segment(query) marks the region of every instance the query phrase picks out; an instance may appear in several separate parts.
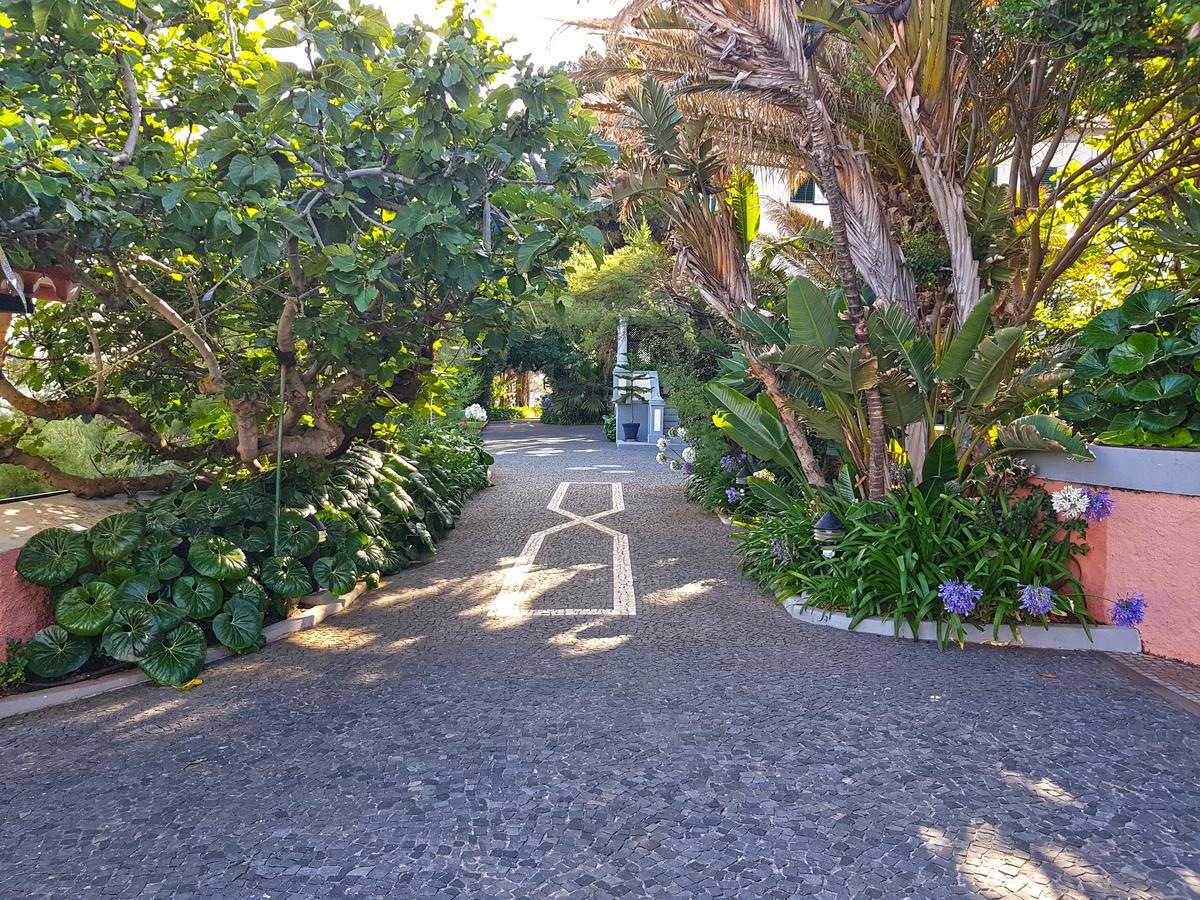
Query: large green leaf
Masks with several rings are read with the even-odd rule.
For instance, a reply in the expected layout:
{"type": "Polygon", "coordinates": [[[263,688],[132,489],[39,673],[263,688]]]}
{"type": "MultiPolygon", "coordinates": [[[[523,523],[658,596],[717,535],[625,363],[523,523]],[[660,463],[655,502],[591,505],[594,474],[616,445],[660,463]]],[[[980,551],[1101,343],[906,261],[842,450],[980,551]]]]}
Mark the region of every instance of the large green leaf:
{"type": "Polygon", "coordinates": [[[915,321],[898,305],[894,304],[884,309],[873,312],[868,320],[870,335],[877,354],[884,360],[888,368],[899,366],[911,376],[922,393],[927,394],[933,390],[934,380],[935,351],[928,339],[917,333],[915,321]]]}
{"type": "Polygon", "coordinates": [[[261,581],[266,588],[284,597],[299,597],[312,592],[312,582],[307,570],[299,560],[288,556],[279,556],[267,559],[262,566],[261,581]]]}
{"type": "Polygon", "coordinates": [[[204,620],[215,616],[221,609],[223,598],[223,591],[219,582],[214,579],[202,576],[182,576],[176,580],[172,586],[171,598],[175,605],[184,611],[189,618],[196,620],[204,620]]]}
{"type": "Polygon", "coordinates": [[[821,372],[815,379],[822,388],[845,394],[852,394],[875,387],[879,380],[879,371],[877,362],[866,347],[855,346],[851,347],[838,347],[829,351],[821,372]]]}
{"type": "Polygon", "coordinates": [[[352,561],[341,556],[319,558],[313,565],[313,575],[318,585],[328,590],[337,597],[348,593],[353,590],[357,583],[357,571],[352,561]]]}
{"type": "Polygon", "coordinates": [[[787,294],[787,311],[789,334],[787,343],[827,349],[839,346],[837,318],[830,298],[810,280],[803,276],[796,276],[789,284],[787,294]]]}
{"type": "Polygon", "coordinates": [[[1153,360],[1157,347],[1157,340],[1154,335],[1146,333],[1137,333],[1131,335],[1124,341],[1113,347],[1107,356],[1107,363],[1110,370],[1116,374],[1127,375],[1141,371],[1153,360]]]}
{"type": "Polygon", "coordinates": [[[708,388],[713,397],[732,414],[727,423],[731,436],[754,456],[764,460],[779,461],[787,466],[792,464],[789,455],[783,451],[785,447],[789,447],[786,431],[776,412],[772,410],[765,410],[756,403],[738,391],[718,382],[710,382],[708,388]]]}
{"type": "Polygon", "coordinates": [[[92,556],[87,540],[83,534],[60,528],[49,528],[34,534],[21,550],[15,565],[17,573],[28,582],[45,587],[53,587],[63,584],[71,579],[92,562],[92,556]]]}
{"type": "Polygon", "coordinates": [[[937,377],[943,381],[950,381],[957,378],[974,354],[988,328],[993,295],[990,293],[983,296],[969,314],[963,324],[954,335],[943,353],[937,369],[937,377]]]}
{"type": "Polygon", "coordinates": [[[1084,328],[1080,334],[1080,342],[1084,347],[1096,350],[1105,350],[1113,347],[1120,343],[1125,333],[1119,308],[1104,311],[1092,319],[1084,328]]]}
{"type": "Polygon", "coordinates": [[[922,469],[922,482],[936,478],[948,483],[958,479],[958,458],[955,440],[949,433],[944,433],[935,439],[929,448],[922,469]]]}
{"type": "Polygon", "coordinates": [[[276,549],[277,555],[303,558],[308,556],[316,550],[320,540],[319,530],[298,513],[292,510],[283,510],[278,518],[278,545],[276,549]]]}
{"type": "Polygon", "coordinates": [[[1129,296],[1119,309],[1121,321],[1127,325],[1137,326],[1151,323],[1160,315],[1174,308],[1184,296],[1182,293],[1166,289],[1156,288],[1138,292],[1129,296]]]}
{"type": "Polygon", "coordinates": [[[1038,414],[1021,417],[998,429],[998,441],[1002,447],[1013,450],[1063,452],[1077,459],[1094,459],[1094,455],[1083,441],[1075,435],[1064,422],[1053,416],[1038,414]]]}
{"type": "Polygon", "coordinates": [[[30,671],[39,678],[52,679],[61,677],[81,667],[91,655],[95,643],[89,638],[72,635],[59,625],[52,625],[39,632],[29,641],[24,650],[30,671]]]}
{"type": "Polygon", "coordinates": [[[159,543],[152,543],[137,550],[134,554],[131,561],[133,566],[140,574],[162,581],[170,581],[182,574],[185,562],[180,556],[176,555],[172,547],[159,543]]]}
{"type": "Polygon", "coordinates": [[[513,257],[514,265],[518,273],[524,275],[530,273],[537,255],[558,241],[558,234],[551,231],[535,231],[525,237],[515,250],[513,257]]]}
{"type": "Polygon", "coordinates": [[[112,621],[105,630],[101,640],[100,649],[106,655],[125,662],[137,662],[155,645],[162,633],[155,612],[147,604],[128,604],[117,607],[112,621]]]}
{"type": "Polygon", "coordinates": [[[237,601],[248,601],[258,607],[260,611],[265,611],[268,599],[266,591],[260,583],[251,578],[246,578],[240,582],[230,598],[230,602],[237,601]]]}
{"type": "Polygon", "coordinates": [[[253,600],[232,598],[213,620],[212,626],[214,635],[225,647],[236,653],[245,653],[260,649],[264,644],[262,611],[253,600]]]}
{"type": "Polygon", "coordinates": [[[134,512],[125,512],[109,516],[96,523],[88,532],[92,552],[97,559],[110,563],[126,559],[138,548],[145,533],[145,518],[143,514],[134,512]]]}
{"type": "Polygon", "coordinates": [[[759,194],[752,172],[748,169],[736,169],[727,188],[726,195],[733,213],[735,233],[743,254],[747,253],[759,230],[761,216],[759,194]]]}
{"type": "Polygon", "coordinates": [[[1014,361],[1024,339],[1025,330],[1022,326],[999,329],[995,334],[980,343],[976,353],[962,369],[961,375],[971,390],[966,395],[966,405],[970,408],[977,408],[989,405],[996,399],[1001,385],[1011,373],[1014,361]]]}
{"type": "Polygon", "coordinates": [[[114,604],[117,594],[117,588],[103,581],[97,580],[84,585],[66,590],[55,599],[54,608],[56,622],[75,636],[92,637],[100,635],[112,620],[114,615],[114,604]]]}
{"type": "Polygon", "coordinates": [[[782,347],[787,343],[787,335],[780,321],[765,311],[757,308],[748,308],[737,311],[734,318],[737,324],[764,345],[774,345],[782,347]]]}
{"type": "Polygon", "coordinates": [[[191,565],[200,575],[221,580],[244,577],[249,569],[246,554],[241,549],[225,538],[213,535],[198,539],[192,543],[188,553],[188,560],[191,565]]]}
{"type": "Polygon", "coordinates": [[[893,373],[886,373],[880,376],[879,388],[886,424],[892,427],[901,427],[919,421],[926,416],[927,412],[924,395],[911,380],[893,373]]]}
{"type": "Polygon", "coordinates": [[[161,642],[151,648],[138,664],[142,671],[158,684],[170,686],[182,686],[193,680],[200,672],[204,663],[207,649],[204,632],[193,622],[182,622],[162,636],[161,642]]]}
{"type": "Polygon", "coordinates": [[[1074,384],[1083,384],[1089,381],[1103,376],[1108,373],[1108,369],[1105,356],[1100,351],[1088,350],[1074,363],[1071,379],[1074,384]]]}
{"type": "Polygon", "coordinates": [[[1067,394],[1059,401],[1058,408],[1059,414],[1066,420],[1070,422],[1084,422],[1094,418],[1102,412],[1104,407],[1092,392],[1084,390],[1074,390],[1067,394]]]}

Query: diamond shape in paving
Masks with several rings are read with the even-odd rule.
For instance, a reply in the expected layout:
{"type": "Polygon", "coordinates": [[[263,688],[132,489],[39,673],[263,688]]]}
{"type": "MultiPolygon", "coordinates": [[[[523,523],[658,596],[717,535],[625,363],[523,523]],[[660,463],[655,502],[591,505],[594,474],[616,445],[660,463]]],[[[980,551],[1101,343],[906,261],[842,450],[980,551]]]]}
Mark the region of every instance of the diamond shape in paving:
{"type": "Polygon", "coordinates": [[[507,574],[504,585],[491,606],[491,615],[500,617],[525,616],[568,616],[635,615],[636,607],[628,536],[603,524],[598,520],[625,510],[621,482],[589,482],[560,482],[546,508],[565,517],[567,521],[532,534],[507,574]],[[613,603],[611,608],[579,608],[537,609],[533,607],[526,585],[535,560],[547,537],[577,527],[592,528],[612,538],[613,603]],[[572,485],[606,485],[610,487],[611,497],[609,509],[586,516],[561,508],[567,492],[572,485]]]}

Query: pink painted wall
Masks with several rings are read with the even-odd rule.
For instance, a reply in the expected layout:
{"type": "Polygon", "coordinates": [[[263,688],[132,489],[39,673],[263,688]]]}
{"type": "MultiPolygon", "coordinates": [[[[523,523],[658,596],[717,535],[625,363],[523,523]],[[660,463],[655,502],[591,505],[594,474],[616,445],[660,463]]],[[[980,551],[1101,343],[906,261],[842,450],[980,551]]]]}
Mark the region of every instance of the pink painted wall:
{"type": "Polygon", "coordinates": [[[53,613],[50,607],[48,591],[24,581],[15,571],[15,563],[20,550],[15,549],[0,553],[0,661],[6,657],[6,646],[8,638],[26,641],[43,628],[54,623],[53,613]]]}
{"type": "MultiPolygon", "coordinates": [[[[1082,580],[1086,593],[1113,600],[1139,590],[1147,596],[1146,620],[1138,627],[1146,653],[1200,665],[1200,550],[1196,547],[1200,531],[1200,497],[1110,488],[1116,506],[1110,519],[1089,526],[1086,539],[1091,549],[1080,561],[1082,580]]],[[[1111,605],[1099,599],[1089,599],[1089,609],[1099,622],[1108,622],[1111,605]]],[[[1063,482],[1035,479],[1053,491],[1063,486],[1063,482]]]]}

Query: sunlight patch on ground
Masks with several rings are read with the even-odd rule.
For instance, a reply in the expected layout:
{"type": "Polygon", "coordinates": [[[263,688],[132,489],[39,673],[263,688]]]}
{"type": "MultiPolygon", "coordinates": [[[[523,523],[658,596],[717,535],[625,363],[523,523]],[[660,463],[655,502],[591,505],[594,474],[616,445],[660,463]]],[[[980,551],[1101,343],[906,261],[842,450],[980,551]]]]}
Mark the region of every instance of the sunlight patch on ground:
{"type": "Polygon", "coordinates": [[[610,623],[610,620],[597,619],[577,624],[573,627],[550,638],[547,643],[566,656],[583,656],[610,651],[630,640],[631,634],[589,637],[583,634],[585,630],[610,623]]]}
{"type": "Polygon", "coordinates": [[[1079,806],[1075,797],[1051,779],[1044,777],[1036,781],[1024,774],[1008,770],[1002,770],[1001,775],[1006,779],[1024,788],[1042,799],[1064,806],[1079,806]]]}

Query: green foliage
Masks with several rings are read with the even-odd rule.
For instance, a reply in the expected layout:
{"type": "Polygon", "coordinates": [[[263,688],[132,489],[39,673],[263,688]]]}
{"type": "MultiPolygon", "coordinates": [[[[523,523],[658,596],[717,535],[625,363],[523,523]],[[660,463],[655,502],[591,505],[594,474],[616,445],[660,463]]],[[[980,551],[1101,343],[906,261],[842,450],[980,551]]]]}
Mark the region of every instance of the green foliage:
{"type": "Polygon", "coordinates": [[[262,646],[265,614],[287,615],[296,598],[313,590],[313,580],[337,594],[348,593],[359,581],[404,568],[453,526],[465,498],[485,485],[490,456],[456,429],[410,427],[393,430],[390,449],[380,450],[359,443],[333,462],[293,461],[283,474],[284,509],[278,517],[280,555],[275,555],[266,534],[274,531],[273,473],[247,476],[203,490],[184,488],[154,500],[135,511],[104,519],[86,536],[54,528],[31,537],[18,571],[54,588],[56,624],[40,632],[27,647],[30,671],[42,678],[54,679],[80,668],[92,654],[138,665],[158,683],[181,685],[194,678],[202,665],[209,633],[235,653],[250,653],[262,646]],[[327,539],[300,511],[315,509],[327,539]],[[137,531],[137,548],[130,550],[128,537],[137,531]]]}
{"type": "Polygon", "coordinates": [[[6,657],[0,664],[0,693],[19,686],[25,682],[28,665],[28,659],[25,647],[21,641],[14,639],[8,639],[6,643],[6,657]]]}
{"type": "Polygon", "coordinates": [[[1186,300],[1186,294],[1154,288],[1130,295],[1120,307],[1102,312],[1088,323],[1078,337],[1083,351],[1077,362],[1071,390],[1059,402],[1060,415],[1098,443],[1116,445],[1186,447],[1200,444],[1200,340],[1200,306],[1186,300]]]}
{"type": "Polygon", "coordinates": [[[773,513],[745,522],[736,534],[746,573],[781,598],[803,594],[806,607],[840,611],[852,618],[852,628],[870,616],[892,621],[898,638],[906,631],[915,637],[922,622],[937,622],[941,645],[963,638],[964,627],[990,628],[994,638],[1001,639],[1001,630],[1058,621],[1090,622],[1077,574],[1077,557],[1087,549],[1082,540],[1087,526],[1080,520],[1059,522],[1047,491],[1035,485],[1023,485],[1020,493],[994,486],[973,499],[945,488],[939,477],[916,488],[894,491],[881,501],[851,501],[832,490],[824,492],[820,502],[843,521],[847,530],[832,559],[822,559],[812,536],[813,515],[804,506],[773,513]],[[940,584],[963,579],[984,593],[973,612],[964,619],[947,612],[938,594],[940,584]],[[1048,617],[1034,617],[1019,607],[1020,585],[1046,586],[1055,591],[1056,605],[1048,617]],[[772,552],[774,539],[781,539],[788,552],[782,561],[772,552]]]}
{"type": "MultiPolygon", "coordinates": [[[[0,0],[5,51],[0,60],[0,251],[17,270],[63,266],[87,285],[74,303],[42,303],[15,324],[4,374],[34,402],[49,395],[64,402],[37,406],[35,417],[81,420],[95,412],[137,447],[120,476],[231,459],[248,469],[272,448],[279,410],[280,359],[289,360],[285,453],[325,457],[341,448],[345,432],[365,434],[392,409],[437,396],[439,341],[450,334],[477,346],[509,326],[516,303],[563,287],[565,264],[579,242],[596,250],[601,234],[588,221],[597,174],[613,157],[576,104],[576,89],[564,71],[540,71],[510,55],[462,5],[447,6],[443,23],[390,25],[377,7],[326,1],[272,4],[265,29],[262,5],[243,0],[209,6],[174,0],[90,5],[0,0]]],[[[31,437],[5,432],[0,444],[49,458],[31,437]]]]}

